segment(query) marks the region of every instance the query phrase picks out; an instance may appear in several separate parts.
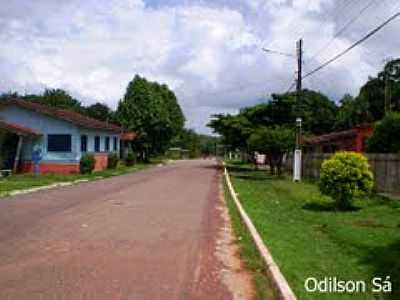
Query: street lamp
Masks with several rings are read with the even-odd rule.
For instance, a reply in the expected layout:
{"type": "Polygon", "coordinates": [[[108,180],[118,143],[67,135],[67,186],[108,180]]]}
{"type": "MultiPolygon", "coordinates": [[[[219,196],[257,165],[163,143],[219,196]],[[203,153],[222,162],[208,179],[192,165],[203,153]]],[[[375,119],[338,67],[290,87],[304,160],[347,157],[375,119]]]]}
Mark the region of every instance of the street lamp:
{"type": "Polygon", "coordinates": [[[302,118],[298,117],[297,119],[296,117],[296,146],[294,154],[293,177],[293,181],[299,181],[301,180],[301,176],[302,156],[301,144],[302,126],[302,118]]]}

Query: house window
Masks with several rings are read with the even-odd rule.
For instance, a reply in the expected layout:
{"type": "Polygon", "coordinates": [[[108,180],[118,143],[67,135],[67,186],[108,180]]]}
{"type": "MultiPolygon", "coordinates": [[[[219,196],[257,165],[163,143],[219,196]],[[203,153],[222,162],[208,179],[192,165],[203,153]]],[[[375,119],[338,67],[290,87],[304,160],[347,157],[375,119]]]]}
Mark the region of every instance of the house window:
{"type": "Polygon", "coordinates": [[[113,142],[113,150],[116,151],[117,151],[117,147],[118,149],[117,145],[118,141],[117,137],[114,137],[113,142]]]}
{"type": "Polygon", "coordinates": [[[95,136],[94,141],[94,151],[96,152],[100,152],[100,136],[95,136]]]}
{"type": "Polygon", "coordinates": [[[105,138],[105,151],[108,152],[109,152],[110,148],[110,137],[108,136],[106,137],[105,138]]]}
{"type": "Polygon", "coordinates": [[[65,134],[49,134],[48,136],[47,147],[47,151],[50,152],[71,152],[71,135],[65,134]]]}
{"type": "Polygon", "coordinates": [[[86,135],[82,135],[81,138],[81,152],[87,152],[87,137],[86,135]]]}

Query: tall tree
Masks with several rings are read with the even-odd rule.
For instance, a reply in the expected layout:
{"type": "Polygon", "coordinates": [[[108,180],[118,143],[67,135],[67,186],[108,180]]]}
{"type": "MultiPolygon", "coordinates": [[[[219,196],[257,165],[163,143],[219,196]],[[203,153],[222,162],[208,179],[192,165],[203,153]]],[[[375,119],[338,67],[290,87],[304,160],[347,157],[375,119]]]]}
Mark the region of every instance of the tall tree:
{"type": "Polygon", "coordinates": [[[381,120],[386,113],[386,109],[393,111],[400,111],[400,59],[395,59],[387,62],[382,71],[375,77],[370,77],[366,83],[361,88],[357,97],[352,98],[347,95],[341,100],[341,104],[339,108],[338,117],[335,126],[338,129],[347,129],[362,123],[372,123],[381,120]],[[385,99],[390,99],[391,107],[386,107],[385,99]]]}
{"type": "Polygon", "coordinates": [[[167,87],[163,87],[157,83],[150,82],[140,76],[136,75],[133,80],[129,83],[124,97],[119,103],[117,111],[117,119],[124,127],[136,132],[138,136],[134,143],[134,147],[142,154],[144,159],[148,159],[148,155],[159,154],[165,152],[173,138],[183,129],[184,116],[183,115],[178,103],[174,94],[167,87]],[[172,111],[182,114],[178,116],[172,114],[172,111]]]}

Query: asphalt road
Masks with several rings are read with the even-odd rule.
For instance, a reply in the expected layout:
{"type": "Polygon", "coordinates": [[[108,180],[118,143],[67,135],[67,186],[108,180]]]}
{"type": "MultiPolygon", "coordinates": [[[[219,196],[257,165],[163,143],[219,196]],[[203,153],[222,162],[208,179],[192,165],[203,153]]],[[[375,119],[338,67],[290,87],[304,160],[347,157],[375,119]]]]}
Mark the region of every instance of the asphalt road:
{"type": "Polygon", "coordinates": [[[199,160],[175,163],[167,166],[157,167],[136,173],[78,185],[33,193],[0,200],[0,299],[203,299],[231,299],[231,295],[218,276],[220,265],[214,254],[216,234],[221,224],[217,212],[219,172],[214,161],[199,160]]]}

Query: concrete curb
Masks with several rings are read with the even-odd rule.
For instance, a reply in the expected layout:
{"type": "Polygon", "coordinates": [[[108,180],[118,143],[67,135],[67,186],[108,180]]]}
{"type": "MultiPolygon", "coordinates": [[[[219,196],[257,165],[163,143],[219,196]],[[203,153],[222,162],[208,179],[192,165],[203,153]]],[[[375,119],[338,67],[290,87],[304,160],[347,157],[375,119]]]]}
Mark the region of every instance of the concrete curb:
{"type": "Polygon", "coordinates": [[[224,171],[225,179],[227,183],[230,193],[239,211],[242,220],[245,224],[257,248],[259,253],[263,259],[265,263],[273,284],[278,293],[279,298],[283,300],[295,300],[297,299],[295,295],[274,260],[270,252],[264,243],[261,237],[257,231],[251,220],[243,208],[239,200],[231,182],[229,174],[225,166],[224,167],[224,171]]]}
{"type": "MultiPolygon", "coordinates": [[[[0,199],[6,197],[10,197],[23,194],[26,194],[39,191],[53,189],[60,187],[64,187],[78,184],[86,182],[95,181],[100,180],[106,178],[103,176],[96,176],[96,177],[85,179],[85,178],[72,181],[53,183],[53,184],[35,187],[24,189],[16,190],[8,192],[0,193],[0,199]]],[[[116,173],[109,177],[121,176],[126,175],[131,173],[132,172],[128,172],[126,173],[116,173]]],[[[147,169],[147,168],[142,169],[138,170],[135,168],[133,168],[133,173],[147,169]]]]}
{"type": "Polygon", "coordinates": [[[39,191],[46,190],[54,189],[60,187],[64,187],[73,185],[85,182],[89,182],[91,180],[87,179],[80,179],[78,180],[66,182],[60,182],[48,185],[41,186],[25,189],[16,190],[8,192],[2,193],[0,193],[0,198],[6,197],[10,197],[25,194],[31,193],[39,191]]]}

